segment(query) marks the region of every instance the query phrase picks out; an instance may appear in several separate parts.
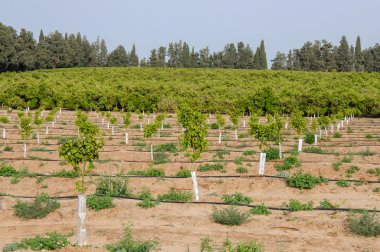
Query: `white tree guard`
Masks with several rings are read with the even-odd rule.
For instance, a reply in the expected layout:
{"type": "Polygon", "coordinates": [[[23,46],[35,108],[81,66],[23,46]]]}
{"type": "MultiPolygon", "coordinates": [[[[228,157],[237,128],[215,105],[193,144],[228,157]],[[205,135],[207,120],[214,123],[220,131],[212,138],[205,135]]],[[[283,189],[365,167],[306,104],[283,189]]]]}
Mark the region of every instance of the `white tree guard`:
{"type": "Polygon", "coordinates": [[[195,198],[196,201],[199,201],[200,197],[198,187],[196,175],[196,173],[197,172],[193,171],[191,173],[193,184],[193,186],[195,198]]]}
{"type": "Polygon", "coordinates": [[[23,158],[26,159],[27,153],[27,148],[25,142],[23,145],[23,158]]]}
{"type": "Polygon", "coordinates": [[[235,131],[235,140],[238,140],[238,133],[236,128],[235,131]]]}
{"type": "Polygon", "coordinates": [[[37,143],[40,144],[40,136],[38,131],[36,134],[37,139],[37,143]]]}
{"type": "Polygon", "coordinates": [[[2,138],[5,139],[6,139],[6,130],[7,129],[3,128],[2,133],[2,138]]]}
{"type": "Polygon", "coordinates": [[[219,133],[218,142],[220,145],[222,137],[222,133],[220,131],[219,133]]]}
{"type": "Polygon", "coordinates": [[[282,159],[282,145],[283,144],[279,143],[279,158],[282,159]]]}
{"type": "Polygon", "coordinates": [[[259,168],[259,175],[264,175],[265,171],[266,154],[267,153],[260,153],[259,168]]]}
{"type": "Polygon", "coordinates": [[[153,151],[153,145],[149,146],[151,147],[150,150],[150,154],[151,160],[154,160],[153,151]]]}
{"type": "Polygon", "coordinates": [[[86,196],[84,195],[78,195],[78,227],[77,242],[79,246],[87,245],[86,244],[86,200],[86,196]]]}
{"type": "Polygon", "coordinates": [[[303,139],[300,138],[298,141],[298,152],[302,152],[302,149],[303,139]]]}
{"type": "Polygon", "coordinates": [[[126,131],[125,136],[125,144],[128,144],[128,133],[126,131]]]}
{"type": "Polygon", "coordinates": [[[45,133],[47,136],[49,133],[49,128],[50,127],[46,126],[45,133]]]}
{"type": "Polygon", "coordinates": [[[318,136],[316,133],[314,136],[314,144],[317,145],[318,143],[318,136]]]}

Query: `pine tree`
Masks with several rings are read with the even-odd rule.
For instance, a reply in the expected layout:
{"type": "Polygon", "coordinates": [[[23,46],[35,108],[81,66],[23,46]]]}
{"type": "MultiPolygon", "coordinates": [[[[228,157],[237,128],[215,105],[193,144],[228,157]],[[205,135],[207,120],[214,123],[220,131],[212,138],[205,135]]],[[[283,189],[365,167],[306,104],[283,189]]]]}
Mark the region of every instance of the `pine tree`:
{"type": "Polygon", "coordinates": [[[262,40],[260,44],[260,63],[261,69],[268,69],[267,60],[265,49],[264,40],[262,40]]]}
{"type": "Polygon", "coordinates": [[[209,48],[207,47],[202,49],[199,52],[199,65],[202,69],[203,68],[211,67],[210,62],[210,57],[209,53],[210,55],[209,48]]]}
{"type": "Polygon", "coordinates": [[[151,50],[151,54],[149,58],[148,65],[151,67],[158,67],[158,62],[157,53],[156,49],[152,49],[154,50],[151,50]]]}
{"type": "Polygon", "coordinates": [[[36,41],[34,40],[32,32],[29,32],[24,29],[21,29],[19,36],[17,37],[16,44],[15,49],[16,47],[17,61],[17,70],[22,71],[35,69],[36,65],[36,41]]]}
{"type": "Polygon", "coordinates": [[[256,69],[262,69],[260,58],[261,60],[260,49],[261,48],[257,47],[253,60],[253,68],[256,69]]]}
{"type": "Polygon", "coordinates": [[[236,68],[238,59],[238,57],[235,45],[232,43],[230,43],[226,45],[223,52],[222,63],[222,67],[225,68],[236,68]]]}
{"type": "Polygon", "coordinates": [[[352,62],[350,54],[350,49],[349,45],[345,36],[343,36],[340,42],[340,44],[337,51],[337,67],[338,71],[343,72],[347,72],[352,71],[352,62]]]}
{"type": "Polygon", "coordinates": [[[274,60],[272,60],[272,65],[271,69],[274,70],[285,70],[286,68],[286,55],[284,53],[278,52],[277,52],[274,60]]]}
{"type": "Polygon", "coordinates": [[[130,55],[129,60],[130,60],[130,64],[129,65],[131,66],[135,66],[136,68],[139,64],[139,59],[136,53],[135,45],[133,44],[130,55]]]}
{"type": "Polygon", "coordinates": [[[191,67],[191,63],[190,50],[188,45],[185,41],[183,44],[182,51],[182,67],[188,68],[191,67]]]}
{"type": "Polygon", "coordinates": [[[100,65],[103,66],[107,66],[108,62],[108,51],[106,45],[106,43],[104,39],[102,39],[100,45],[100,56],[99,54],[100,60],[100,65]]]}
{"type": "Polygon", "coordinates": [[[162,47],[162,46],[158,48],[157,55],[157,66],[160,67],[165,67],[166,65],[166,47],[162,47]]]}
{"type": "Polygon", "coordinates": [[[120,45],[116,47],[116,49],[111,52],[108,57],[108,65],[111,66],[128,66],[128,57],[127,53],[125,49],[122,45],[120,45]]]}
{"type": "Polygon", "coordinates": [[[286,62],[286,69],[291,70],[295,69],[294,68],[293,55],[291,50],[290,49],[287,55],[286,62]]]}
{"type": "Polygon", "coordinates": [[[355,52],[355,70],[358,71],[363,71],[364,69],[363,62],[363,58],[361,46],[361,41],[360,36],[358,36],[356,41],[355,52]]]}

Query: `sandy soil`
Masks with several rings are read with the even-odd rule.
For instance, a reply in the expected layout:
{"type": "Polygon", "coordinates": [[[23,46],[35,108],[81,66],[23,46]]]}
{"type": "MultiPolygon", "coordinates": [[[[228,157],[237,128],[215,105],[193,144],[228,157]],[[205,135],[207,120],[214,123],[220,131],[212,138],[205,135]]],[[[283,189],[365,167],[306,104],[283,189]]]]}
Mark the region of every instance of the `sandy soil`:
{"type": "MultiPolygon", "coordinates": [[[[162,203],[152,209],[143,209],[137,206],[138,200],[114,199],[115,208],[98,211],[88,211],[87,227],[89,248],[67,248],[60,251],[104,251],[103,245],[120,241],[126,225],[133,225],[133,237],[144,239],[153,239],[159,242],[158,251],[198,251],[202,238],[209,236],[218,248],[227,237],[234,242],[246,240],[255,240],[261,242],[267,251],[380,251],[380,239],[363,237],[350,233],[347,227],[347,213],[332,211],[309,211],[297,212],[275,211],[269,216],[252,216],[249,222],[241,226],[229,227],[214,223],[211,218],[214,206],[207,204],[182,204],[162,203]]],[[[287,187],[283,180],[267,178],[248,178],[245,173],[239,178],[198,178],[198,182],[202,201],[220,202],[223,194],[239,192],[252,198],[254,204],[264,202],[267,206],[278,207],[291,199],[298,199],[304,202],[313,201],[317,207],[320,200],[327,199],[344,207],[353,208],[380,209],[380,195],[372,190],[380,185],[373,183],[355,184],[347,188],[338,187],[334,182],[323,184],[310,190],[300,190],[287,187]]],[[[343,138],[333,138],[329,130],[330,140],[317,143],[326,154],[300,153],[297,157],[302,163],[302,167],[291,169],[290,174],[301,170],[329,178],[346,178],[346,170],[351,166],[357,166],[360,170],[352,175],[350,179],[375,181],[379,178],[366,171],[380,166],[380,119],[367,119],[358,118],[340,130],[343,138]],[[339,171],[332,170],[332,163],[341,160],[350,153],[354,153],[351,163],[343,163],[339,171]],[[357,155],[368,149],[376,154],[370,156],[357,155]],[[348,126],[352,129],[353,133],[347,133],[348,126]],[[370,133],[374,138],[367,138],[370,133]]],[[[36,139],[28,139],[28,151],[29,159],[23,160],[23,147],[16,124],[17,114],[11,114],[11,123],[7,126],[7,139],[1,140],[1,151],[7,146],[13,146],[12,152],[2,151],[0,158],[17,169],[26,168],[30,171],[48,174],[64,169],[69,170],[70,166],[64,164],[58,156],[58,136],[75,136],[77,132],[74,125],[75,117],[74,112],[64,111],[53,127],[49,126],[49,134],[45,135],[45,127],[40,130],[41,142],[38,146],[36,139]]],[[[65,234],[76,232],[76,199],[62,200],[60,209],[39,220],[24,220],[15,216],[12,207],[18,199],[9,197],[0,197],[0,246],[29,237],[55,231],[65,234]]],[[[95,173],[111,175],[132,170],[145,170],[152,166],[149,151],[149,141],[144,141],[141,130],[132,128],[139,122],[134,116],[134,122],[129,130],[129,145],[123,145],[125,130],[120,123],[116,126],[114,137],[105,125],[101,126],[106,134],[106,145],[101,154],[101,162],[95,162],[95,173]]],[[[248,156],[243,156],[243,151],[252,150],[259,152],[257,144],[251,137],[235,140],[233,130],[227,130],[223,133],[226,141],[218,144],[218,130],[209,130],[210,151],[202,155],[202,160],[195,166],[216,161],[224,163],[225,171],[196,172],[198,176],[205,175],[238,175],[235,170],[241,165],[236,163],[235,158],[244,157],[242,165],[248,169],[248,175],[258,175],[258,153],[248,156]],[[221,160],[214,156],[216,149],[227,150],[231,152],[221,160]]],[[[25,178],[13,185],[11,178],[0,177],[0,192],[14,195],[33,196],[37,193],[46,192],[52,195],[76,195],[73,179],[57,178],[47,178],[41,182],[34,178],[25,178]]],[[[134,194],[146,188],[150,189],[154,196],[165,193],[173,187],[185,191],[193,191],[191,178],[180,179],[160,178],[129,178],[129,186],[134,194]]],[[[179,169],[192,167],[183,153],[168,155],[171,162],[153,166],[165,169],[166,175],[174,175],[179,169]]],[[[173,117],[166,120],[172,127],[163,130],[164,136],[153,139],[154,145],[171,142],[177,143],[180,131],[173,117]]],[[[290,151],[297,141],[292,130],[286,130],[292,135],[286,135],[283,145],[283,151],[290,151]]],[[[275,175],[279,172],[273,166],[283,161],[267,161],[266,175],[275,175]]],[[[93,112],[89,118],[101,125],[101,115],[97,118],[93,112]]],[[[239,133],[247,133],[248,127],[239,127],[239,133]]],[[[91,185],[87,194],[93,193],[96,185],[91,185]]],[[[248,211],[249,207],[238,207],[243,211],[248,211]]],[[[75,242],[75,237],[70,237],[71,242],[75,242]]],[[[87,180],[96,180],[95,176],[87,180]]],[[[216,120],[212,117],[210,123],[216,120]]]]}

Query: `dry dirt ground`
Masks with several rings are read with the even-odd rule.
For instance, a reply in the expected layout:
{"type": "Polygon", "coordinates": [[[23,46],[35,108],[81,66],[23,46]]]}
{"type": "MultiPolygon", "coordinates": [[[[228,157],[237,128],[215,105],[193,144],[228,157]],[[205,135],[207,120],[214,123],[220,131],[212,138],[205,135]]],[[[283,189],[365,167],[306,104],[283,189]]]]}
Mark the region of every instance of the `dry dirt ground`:
{"type": "MultiPolygon", "coordinates": [[[[215,206],[208,204],[185,204],[161,203],[154,208],[144,209],[135,205],[140,201],[129,199],[113,199],[116,207],[96,212],[88,209],[87,224],[87,240],[91,247],[87,248],[65,248],[60,251],[102,251],[105,244],[114,243],[122,238],[126,225],[132,225],[133,235],[136,239],[153,239],[159,242],[158,251],[198,251],[202,238],[209,236],[218,248],[226,238],[235,243],[239,241],[255,240],[263,244],[266,251],[380,251],[380,239],[361,237],[350,232],[347,226],[347,212],[327,211],[309,211],[293,212],[274,210],[269,216],[252,216],[248,222],[240,226],[224,226],[213,222],[211,215],[215,206]]],[[[261,177],[246,177],[246,175],[258,175],[258,166],[259,148],[252,137],[245,137],[235,141],[233,129],[223,130],[223,141],[218,145],[218,130],[209,130],[209,150],[195,166],[207,163],[212,163],[219,159],[215,156],[216,150],[225,150],[231,152],[218,161],[225,163],[224,171],[197,172],[197,176],[204,175],[216,176],[233,175],[241,175],[241,177],[230,178],[212,177],[206,178],[198,177],[198,183],[201,196],[200,201],[221,202],[221,195],[239,192],[253,199],[253,204],[264,203],[268,206],[278,207],[293,198],[304,202],[312,201],[316,207],[324,198],[345,208],[380,209],[380,200],[379,193],[373,191],[380,183],[353,183],[349,188],[338,187],[334,182],[320,185],[310,190],[300,190],[286,186],[283,180],[261,177]],[[239,174],[235,171],[241,165],[248,169],[248,174],[239,174]],[[244,156],[243,151],[256,150],[256,154],[244,156]]],[[[300,170],[332,179],[346,179],[346,170],[351,166],[357,166],[360,170],[352,175],[351,179],[367,181],[378,181],[377,176],[366,172],[370,169],[380,167],[380,119],[356,118],[340,129],[341,138],[333,138],[329,128],[329,137],[317,144],[326,154],[300,153],[297,157],[301,163],[301,167],[291,169],[290,174],[300,170]],[[346,157],[352,156],[351,163],[343,163],[339,171],[335,171],[331,164],[346,157]],[[362,155],[365,151],[375,152],[370,156],[362,155]]],[[[48,174],[64,169],[71,170],[70,166],[63,163],[58,154],[58,136],[74,136],[78,133],[74,125],[75,112],[63,111],[54,126],[49,125],[49,135],[45,134],[45,125],[40,131],[41,143],[37,144],[36,139],[28,140],[28,158],[23,160],[23,147],[17,127],[17,112],[10,113],[11,123],[6,125],[7,138],[0,140],[2,153],[0,159],[18,169],[26,168],[30,171],[48,174]],[[11,146],[13,151],[3,151],[6,146],[11,146]]],[[[91,121],[97,122],[106,134],[105,146],[100,156],[101,161],[95,163],[94,173],[112,175],[133,170],[147,170],[151,165],[149,150],[149,141],[143,138],[143,132],[134,126],[140,122],[134,114],[133,122],[129,129],[123,128],[120,119],[115,128],[115,134],[111,137],[111,130],[101,123],[101,115],[96,116],[93,111],[90,115],[91,121]],[[129,136],[129,145],[124,145],[124,135],[128,130],[129,136]]],[[[17,202],[17,198],[8,197],[0,197],[0,246],[29,237],[55,231],[65,234],[76,232],[77,219],[76,214],[77,203],[75,199],[61,200],[61,208],[42,219],[32,220],[23,220],[15,215],[12,206],[17,202]]],[[[76,195],[74,179],[60,178],[48,178],[37,184],[37,178],[24,178],[14,185],[10,177],[0,177],[0,193],[22,196],[34,196],[38,193],[46,192],[52,195],[76,195]]],[[[153,195],[163,194],[173,187],[185,191],[192,191],[192,178],[129,178],[129,188],[136,194],[145,188],[150,189],[153,195]]],[[[169,154],[170,162],[153,166],[159,168],[163,168],[168,176],[174,175],[179,169],[193,167],[180,151],[178,154],[169,154]]],[[[177,143],[181,129],[177,125],[174,116],[166,120],[170,127],[162,130],[162,136],[153,138],[153,145],[172,142],[177,143]]],[[[284,152],[290,151],[297,142],[293,129],[285,130],[284,152]]],[[[265,174],[274,176],[278,173],[273,166],[282,160],[267,161],[265,174]]],[[[239,135],[248,132],[248,117],[244,128],[240,119],[239,135]]],[[[141,120],[143,124],[153,120],[151,115],[141,120]]],[[[94,193],[95,186],[91,185],[87,194],[94,193]]],[[[210,124],[216,120],[214,116],[208,119],[210,124]]],[[[239,207],[242,211],[248,211],[249,207],[239,207]]],[[[75,243],[75,235],[69,239],[75,243]]],[[[98,179],[94,177],[87,180],[98,179]]]]}

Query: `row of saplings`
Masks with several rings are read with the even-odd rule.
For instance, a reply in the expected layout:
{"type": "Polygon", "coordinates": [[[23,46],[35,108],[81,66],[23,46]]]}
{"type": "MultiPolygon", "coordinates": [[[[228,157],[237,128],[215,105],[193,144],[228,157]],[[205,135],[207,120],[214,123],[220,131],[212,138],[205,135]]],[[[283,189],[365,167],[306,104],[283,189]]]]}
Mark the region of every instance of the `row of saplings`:
{"type": "MultiPolygon", "coordinates": [[[[79,137],[68,140],[60,146],[60,156],[73,166],[80,176],[80,180],[76,182],[76,188],[79,193],[78,198],[78,231],[77,236],[78,245],[82,245],[86,244],[85,214],[86,210],[86,205],[96,210],[112,206],[112,199],[105,197],[98,198],[90,197],[87,204],[85,193],[87,189],[87,185],[85,179],[85,175],[89,173],[93,167],[92,160],[99,159],[99,150],[103,147],[104,141],[97,126],[89,121],[86,114],[78,112],[76,124],[80,133],[79,137]]],[[[178,120],[184,129],[180,141],[183,149],[192,162],[200,158],[201,153],[206,149],[207,143],[206,137],[207,133],[207,125],[204,115],[191,109],[189,106],[184,105],[178,112],[178,120]]],[[[281,122],[278,117],[273,118],[269,117],[269,123],[265,125],[258,124],[258,118],[252,117],[250,124],[251,128],[251,133],[259,140],[261,149],[265,145],[267,140],[275,138],[280,139],[281,122]]],[[[249,214],[240,212],[235,208],[231,207],[224,209],[215,209],[212,215],[214,220],[219,223],[229,225],[239,225],[247,221],[249,214]]],[[[360,226],[364,230],[370,229],[371,231],[357,232],[366,235],[377,235],[379,232],[379,225],[374,214],[365,213],[358,219],[350,217],[351,226],[360,226]]],[[[45,195],[40,195],[30,206],[32,208],[39,205],[41,209],[49,210],[53,210],[60,206],[58,202],[52,201],[45,195]]],[[[159,196],[158,200],[188,201],[192,198],[191,194],[182,195],[181,193],[173,189],[166,195],[159,196]],[[181,198],[186,196],[188,200],[181,198]]],[[[142,192],[139,197],[142,199],[141,206],[148,207],[155,204],[150,192],[142,192]]],[[[252,209],[252,214],[268,214],[269,212],[265,205],[260,205],[252,209]]],[[[148,137],[153,135],[159,124],[159,118],[157,121],[149,126],[144,135],[148,137]]],[[[23,205],[28,209],[28,204],[19,202],[16,209],[23,205]]],[[[98,193],[103,196],[107,196],[106,192],[98,193]]],[[[106,182],[109,186],[114,187],[111,182],[106,182]]],[[[131,240],[130,235],[126,237],[131,240]]],[[[293,125],[297,128],[296,124],[293,125]]]]}

